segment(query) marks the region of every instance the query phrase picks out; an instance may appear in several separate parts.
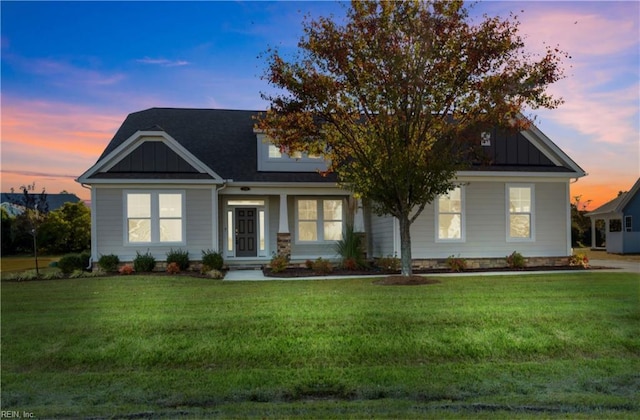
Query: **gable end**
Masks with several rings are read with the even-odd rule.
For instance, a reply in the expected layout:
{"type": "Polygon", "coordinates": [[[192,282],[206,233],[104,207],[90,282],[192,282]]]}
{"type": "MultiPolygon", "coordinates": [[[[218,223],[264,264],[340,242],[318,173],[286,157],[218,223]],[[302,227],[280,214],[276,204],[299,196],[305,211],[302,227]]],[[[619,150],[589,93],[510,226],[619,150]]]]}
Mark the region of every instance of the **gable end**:
{"type": "Polygon", "coordinates": [[[116,164],[107,171],[107,173],[129,173],[133,172],[138,173],[199,173],[196,169],[182,158],[174,151],[161,141],[147,141],[142,143],[116,164]]]}

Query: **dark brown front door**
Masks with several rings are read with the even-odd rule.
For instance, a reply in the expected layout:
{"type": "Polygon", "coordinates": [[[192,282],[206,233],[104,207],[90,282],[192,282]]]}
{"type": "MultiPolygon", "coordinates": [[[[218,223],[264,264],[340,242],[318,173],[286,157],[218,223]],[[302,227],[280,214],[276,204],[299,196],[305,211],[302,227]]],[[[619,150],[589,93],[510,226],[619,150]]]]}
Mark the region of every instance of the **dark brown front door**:
{"type": "Polygon", "coordinates": [[[257,231],[256,227],[257,223],[256,210],[255,208],[235,208],[235,214],[236,224],[235,228],[236,234],[236,257],[253,257],[257,256],[256,248],[257,236],[257,231]]]}

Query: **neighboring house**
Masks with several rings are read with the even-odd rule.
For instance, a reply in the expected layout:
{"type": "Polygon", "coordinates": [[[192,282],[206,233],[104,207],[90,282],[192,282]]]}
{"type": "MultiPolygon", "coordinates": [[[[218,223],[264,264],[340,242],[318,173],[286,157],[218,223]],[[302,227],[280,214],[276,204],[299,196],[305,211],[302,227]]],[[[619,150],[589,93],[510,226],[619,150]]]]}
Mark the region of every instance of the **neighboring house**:
{"type": "MultiPolygon", "coordinates": [[[[264,134],[254,129],[254,119],[260,111],[152,108],[129,115],[96,163],[78,178],[78,182],[91,187],[92,221],[92,256],[95,262],[101,255],[116,254],[123,261],[132,261],[138,252],[150,252],[161,262],[172,248],[188,250],[191,260],[200,260],[202,250],[220,250],[229,266],[265,264],[277,253],[289,254],[292,261],[337,257],[334,247],[348,221],[366,235],[368,257],[400,256],[399,228],[395,218],[376,216],[345,190],[338,187],[335,175],[322,176],[317,172],[327,167],[321,159],[304,155],[289,157],[267,142],[264,134]]],[[[525,132],[508,134],[497,130],[483,134],[482,144],[492,163],[458,173],[459,187],[427,207],[412,227],[412,252],[417,264],[426,265],[453,255],[469,259],[501,259],[516,250],[526,257],[567,258],[571,253],[569,184],[586,173],[536,127],[525,132]]]]}
{"type": "MultiPolygon", "coordinates": [[[[24,207],[23,203],[24,195],[23,193],[0,193],[0,202],[2,207],[12,216],[16,216],[24,212],[24,207]]],[[[46,194],[46,200],[48,207],[48,211],[56,210],[62,207],[66,203],[76,203],[81,200],[74,194],[65,193],[57,194],[46,194]]],[[[30,194],[33,195],[39,200],[40,193],[30,194]]]]}
{"type": "Polygon", "coordinates": [[[592,248],[599,249],[605,248],[607,252],[619,254],[640,253],[640,177],[628,192],[621,193],[618,197],[606,203],[595,210],[585,215],[591,218],[592,232],[592,248]],[[597,246],[596,241],[596,229],[597,221],[601,221],[604,227],[605,247],[597,246]]]}

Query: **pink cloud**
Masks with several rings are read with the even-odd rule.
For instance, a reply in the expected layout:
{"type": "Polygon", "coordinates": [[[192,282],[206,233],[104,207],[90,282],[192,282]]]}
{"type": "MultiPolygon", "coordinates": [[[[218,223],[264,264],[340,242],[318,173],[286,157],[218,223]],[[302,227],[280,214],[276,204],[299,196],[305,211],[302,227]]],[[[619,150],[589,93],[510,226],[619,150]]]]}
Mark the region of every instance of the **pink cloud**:
{"type": "Polygon", "coordinates": [[[638,37],[631,34],[638,34],[637,5],[634,18],[633,11],[617,13],[612,13],[616,10],[607,6],[609,14],[598,14],[583,12],[576,8],[574,2],[572,10],[562,10],[562,6],[557,4],[530,3],[538,7],[531,7],[525,6],[525,11],[522,15],[521,33],[527,35],[526,41],[528,45],[558,45],[579,60],[585,56],[589,57],[616,54],[638,45],[638,37]]]}
{"type": "Polygon", "coordinates": [[[78,176],[95,162],[119,126],[123,119],[121,114],[90,107],[79,106],[56,102],[17,100],[13,98],[3,98],[1,126],[2,130],[2,190],[5,191],[12,187],[16,188],[23,184],[41,180],[53,185],[52,192],[62,189],[70,190],[74,183],[73,179],[78,176]],[[62,183],[65,187],[59,188],[62,183]]]}

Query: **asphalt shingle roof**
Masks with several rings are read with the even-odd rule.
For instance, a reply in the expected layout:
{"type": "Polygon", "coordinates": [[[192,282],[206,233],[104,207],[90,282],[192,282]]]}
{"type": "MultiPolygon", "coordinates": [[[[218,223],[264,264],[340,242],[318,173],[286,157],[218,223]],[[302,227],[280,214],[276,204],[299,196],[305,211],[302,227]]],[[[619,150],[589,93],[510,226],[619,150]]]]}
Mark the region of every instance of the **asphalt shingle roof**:
{"type": "Polygon", "coordinates": [[[253,130],[255,116],[259,115],[259,111],[203,109],[152,108],[130,114],[125,120],[99,159],[103,158],[138,131],[154,131],[163,130],[177,141],[191,153],[224,179],[230,179],[241,182],[335,182],[335,176],[323,177],[317,173],[293,172],[257,172],[257,157],[256,136],[253,130]]]}
{"type": "MultiPolygon", "coordinates": [[[[191,153],[224,179],[240,182],[335,182],[337,178],[334,174],[324,177],[317,173],[305,172],[258,172],[256,138],[254,131],[254,118],[265,111],[173,108],[152,108],[129,114],[99,159],[103,158],[138,131],[164,131],[176,140],[191,153]]],[[[468,169],[480,171],[572,172],[568,166],[556,166],[520,134],[510,134],[494,131],[491,148],[485,148],[491,165],[475,165],[468,169]]],[[[118,174],[119,178],[131,178],[136,174],[118,174]]],[[[95,178],[106,177],[116,174],[94,174],[95,178]]]]}

